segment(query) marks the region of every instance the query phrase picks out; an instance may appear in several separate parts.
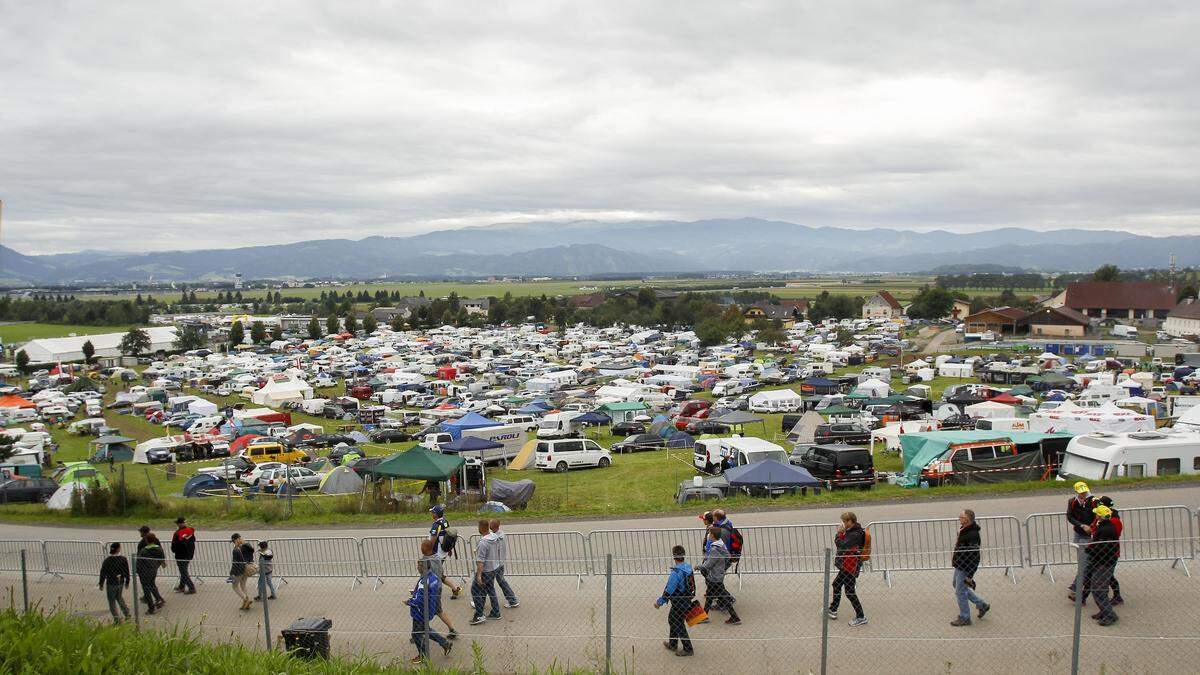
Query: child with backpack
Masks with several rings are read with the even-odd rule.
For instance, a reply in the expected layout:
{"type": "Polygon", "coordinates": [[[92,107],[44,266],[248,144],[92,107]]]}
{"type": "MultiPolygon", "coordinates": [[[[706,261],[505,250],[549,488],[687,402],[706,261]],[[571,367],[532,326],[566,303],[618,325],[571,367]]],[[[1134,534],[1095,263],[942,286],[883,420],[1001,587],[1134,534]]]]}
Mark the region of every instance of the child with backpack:
{"type": "MultiPolygon", "coordinates": [[[[456,531],[450,528],[447,520],[444,516],[445,509],[444,505],[439,504],[430,509],[433,518],[433,522],[430,529],[430,539],[434,545],[434,553],[443,561],[449,557],[458,557],[455,550],[458,539],[458,535],[456,531]]],[[[451,599],[457,599],[463,587],[454,585],[454,581],[440,572],[439,579],[442,583],[451,587],[452,592],[451,599]]]]}
{"type": "Polygon", "coordinates": [[[860,571],[862,562],[870,559],[869,536],[859,523],[854,512],[844,512],[841,517],[842,524],[835,536],[834,543],[837,551],[834,561],[837,574],[832,584],[833,597],[828,610],[828,618],[836,620],[843,589],[856,614],[850,625],[855,627],[864,625],[868,622],[856,592],[856,581],[860,571]]]}
{"type": "Polygon", "coordinates": [[[690,656],[694,653],[687,629],[686,614],[691,608],[695,598],[694,572],[692,566],[685,561],[685,550],[683,546],[677,545],[672,548],[674,564],[670,570],[667,583],[662,594],[654,603],[656,609],[669,602],[671,606],[668,614],[669,638],[663,643],[664,647],[680,656],[690,656]]]}

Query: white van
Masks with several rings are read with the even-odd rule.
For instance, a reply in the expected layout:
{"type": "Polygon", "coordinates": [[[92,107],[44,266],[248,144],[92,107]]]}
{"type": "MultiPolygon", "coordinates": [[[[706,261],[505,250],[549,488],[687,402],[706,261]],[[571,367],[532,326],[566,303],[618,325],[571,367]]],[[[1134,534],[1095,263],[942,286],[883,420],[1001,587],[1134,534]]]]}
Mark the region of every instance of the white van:
{"type": "Polygon", "coordinates": [[[532,415],[520,414],[511,414],[499,417],[497,420],[509,425],[518,425],[522,426],[528,431],[535,431],[538,427],[538,418],[532,415]]]}
{"type": "Polygon", "coordinates": [[[789,463],[789,454],[783,447],[756,437],[735,436],[727,438],[706,439],[696,440],[694,448],[694,466],[711,473],[718,473],[727,459],[732,459],[735,466],[754,463],[768,459],[774,459],[785,464],[789,463]]]}
{"type": "Polygon", "coordinates": [[[592,467],[606,468],[612,464],[611,453],[591,439],[561,439],[559,440],[540,440],[535,448],[536,466],[540,470],[563,472],[573,468],[592,467]]]}
{"type": "Polygon", "coordinates": [[[582,415],[582,412],[560,412],[546,415],[538,423],[536,435],[538,439],[557,439],[580,435],[580,425],[574,423],[574,419],[582,415]]]}

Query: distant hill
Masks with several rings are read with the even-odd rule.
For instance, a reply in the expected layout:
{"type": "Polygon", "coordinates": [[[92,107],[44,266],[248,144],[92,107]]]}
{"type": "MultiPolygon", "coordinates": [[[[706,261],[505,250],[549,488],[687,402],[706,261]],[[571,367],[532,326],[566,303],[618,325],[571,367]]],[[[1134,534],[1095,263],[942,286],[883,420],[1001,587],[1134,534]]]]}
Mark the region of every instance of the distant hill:
{"type": "Polygon", "coordinates": [[[582,221],[504,224],[439,231],[407,237],[372,236],[361,240],[334,239],[214,250],[169,251],[135,254],[95,251],[30,257],[0,245],[0,279],[7,283],[47,283],[227,279],[239,272],[250,278],[324,278],[369,279],[383,276],[590,275],[742,270],[879,273],[979,267],[1044,271],[1089,271],[1106,262],[1129,268],[1165,266],[1171,252],[1187,265],[1200,260],[1200,236],[1150,237],[1112,230],[1057,230],[1045,232],[1013,228],[964,233],[810,227],[784,222],[749,218],[694,221],[640,221],[609,223],[582,221]]]}

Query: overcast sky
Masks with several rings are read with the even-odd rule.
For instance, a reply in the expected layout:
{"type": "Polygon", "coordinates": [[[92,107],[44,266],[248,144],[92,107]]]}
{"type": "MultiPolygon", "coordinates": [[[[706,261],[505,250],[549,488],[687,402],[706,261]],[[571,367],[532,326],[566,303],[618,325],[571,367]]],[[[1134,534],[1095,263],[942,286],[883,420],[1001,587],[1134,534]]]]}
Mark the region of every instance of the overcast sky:
{"type": "Polygon", "coordinates": [[[0,2],[0,196],[4,201],[2,242],[26,253],[209,247],[388,234],[526,220],[765,217],[812,225],[972,230],[1001,226],[1119,228],[1150,234],[1200,233],[1200,7],[1194,2],[696,2],[229,2],[0,2]]]}

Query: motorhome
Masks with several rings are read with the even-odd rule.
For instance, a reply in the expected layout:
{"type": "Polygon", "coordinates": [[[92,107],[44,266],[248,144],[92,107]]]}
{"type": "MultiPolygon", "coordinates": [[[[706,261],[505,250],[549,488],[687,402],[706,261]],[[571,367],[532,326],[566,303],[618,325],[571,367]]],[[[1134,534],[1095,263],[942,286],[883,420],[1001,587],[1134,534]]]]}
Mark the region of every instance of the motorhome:
{"type": "Polygon", "coordinates": [[[727,466],[739,466],[769,459],[774,459],[786,465],[789,461],[789,453],[782,447],[760,438],[739,436],[735,435],[727,438],[700,439],[696,441],[694,449],[694,466],[709,473],[719,473],[727,466]]]}
{"type": "MultiPolygon", "coordinates": [[[[459,454],[465,459],[476,458],[488,463],[508,460],[514,458],[520,451],[526,441],[526,431],[524,426],[516,424],[501,425],[460,430],[461,437],[473,437],[502,444],[503,447],[479,452],[465,452],[459,454]]],[[[422,444],[432,451],[441,452],[441,446],[452,441],[453,436],[445,431],[426,435],[422,440],[422,444]]]]}
{"type": "Polygon", "coordinates": [[[1060,475],[1085,479],[1098,480],[1125,477],[1135,478],[1200,473],[1200,431],[1158,430],[1127,433],[1093,433],[1074,437],[1068,444],[1063,459],[1060,475]]]}
{"type": "Polygon", "coordinates": [[[574,437],[582,434],[582,426],[573,421],[584,413],[570,411],[548,414],[539,421],[536,435],[538,439],[550,439],[574,437]]]}

